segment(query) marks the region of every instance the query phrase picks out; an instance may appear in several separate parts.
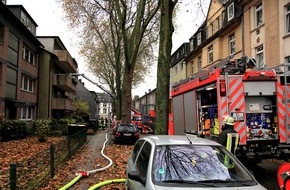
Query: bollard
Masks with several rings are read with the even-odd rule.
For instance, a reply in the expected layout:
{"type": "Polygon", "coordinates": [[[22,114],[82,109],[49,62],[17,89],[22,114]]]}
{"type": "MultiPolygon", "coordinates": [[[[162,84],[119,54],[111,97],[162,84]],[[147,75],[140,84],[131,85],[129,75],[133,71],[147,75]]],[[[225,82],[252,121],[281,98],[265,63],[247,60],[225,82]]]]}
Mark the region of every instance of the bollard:
{"type": "Polygon", "coordinates": [[[71,156],[71,150],[70,146],[71,142],[69,141],[71,141],[70,136],[67,137],[68,141],[68,156],[70,160],[71,156]]]}
{"type": "Polygon", "coordinates": [[[16,190],[17,185],[16,182],[17,181],[16,178],[17,177],[16,174],[16,165],[17,164],[14,163],[10,164],[10,190],[16,190]]]}
{"type": "Polygon", "coordinates": [[[51,144],[50,147],[50,177],[53,178],[54,176],[54,154],[55,150],[54,152],[55,149],[53,144],[51,144]]]}

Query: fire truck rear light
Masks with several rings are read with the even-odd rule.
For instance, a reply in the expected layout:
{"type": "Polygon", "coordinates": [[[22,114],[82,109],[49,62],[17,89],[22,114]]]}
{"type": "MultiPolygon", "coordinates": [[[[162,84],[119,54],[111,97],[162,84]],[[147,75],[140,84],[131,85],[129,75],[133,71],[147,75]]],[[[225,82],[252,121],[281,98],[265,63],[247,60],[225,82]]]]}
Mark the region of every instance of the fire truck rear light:
{"type": "Polygon", "coordinates": [[[220,80],[220,96],[226,96],[226,85],[225,80],[220,80]]]}

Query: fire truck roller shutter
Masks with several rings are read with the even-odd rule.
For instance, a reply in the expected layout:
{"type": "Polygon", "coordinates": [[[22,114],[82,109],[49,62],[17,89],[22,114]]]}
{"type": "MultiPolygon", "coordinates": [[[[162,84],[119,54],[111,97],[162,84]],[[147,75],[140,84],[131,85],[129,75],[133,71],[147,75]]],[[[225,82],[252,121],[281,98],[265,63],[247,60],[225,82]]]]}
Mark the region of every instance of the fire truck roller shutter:
{"type": "Polygon", "coordinates": [[[183,95],[179,95],[172,98],[173,108],[173,117],[174,129],[175,135],[183,135],[184,133],[184,129],[185,129],[184,125],[183,106],[183,95]]]}
{"type": "Polygon", "coordinates": [[[197,104],[195,100],[196,100],[196,95],[195,91],[191,91],[185,94],[184,95],[184,109],[185,127],[185,131],[188,132],[197,132],[197,109],[196,111],[197,104]]]}
{"type": "Polygon", "coordinates": [[[275,82],[276,81],[245,81],[244,84],[244,93],[248,96],[253,96],[270,95],[274,95],[276,91],[275,82]]]}

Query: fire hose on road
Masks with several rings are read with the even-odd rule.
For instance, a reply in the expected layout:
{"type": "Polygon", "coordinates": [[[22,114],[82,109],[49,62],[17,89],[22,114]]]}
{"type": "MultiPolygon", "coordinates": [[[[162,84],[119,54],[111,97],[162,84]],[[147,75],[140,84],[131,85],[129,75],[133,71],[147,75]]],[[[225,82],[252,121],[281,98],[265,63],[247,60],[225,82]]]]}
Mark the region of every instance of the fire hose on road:
{"type": "MultiPolygon", "coordinates": [[[[102,150],[101,151],[101,155],[110,162],[109,163],[109,164],[104,167],[88,171],[81,171],[75,175],[78,175],[71,181],[67,184],[58,190],[65,190],[71,187],[81,179],[97,172],[103,171],[107,169],[112,166],[113,162],[111,159],[104,154],[105,146],[108,141],[108,135],[110,135],[110,133],[106,133],[106,140],[103,144],[102,150]]],[[[111,180],[107,180],[96,184],[89,188],[89,190],[92,190],[100,187],[106,185],[113,183],[122,183],[126,181],[126,179],[115,179],[111,180]]]]}
{"type": "Polygon", "coordinates": [[[115,179],[111,180],[107,180],[94,185],[87,190],[93,190],[109,184],[114,183],[123,183],[127,180],[125,179],[115,179]]]}

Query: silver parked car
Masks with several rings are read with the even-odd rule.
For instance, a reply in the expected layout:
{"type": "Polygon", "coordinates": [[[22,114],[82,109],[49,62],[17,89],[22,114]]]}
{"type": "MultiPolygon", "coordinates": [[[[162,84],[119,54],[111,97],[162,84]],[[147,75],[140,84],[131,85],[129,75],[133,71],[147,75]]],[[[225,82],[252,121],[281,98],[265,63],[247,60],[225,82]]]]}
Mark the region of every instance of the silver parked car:
{"type": "Polygon", "coordinates": [[[190,135],[153,135],[140,138],[136,143],[127,164],[126,171],[127,178],[126,183],[127,190],[174,190],[205,189],[250,190],[266,190],[254,178],[250,172],[243,166],[239,160],[222,146],[216,142],[190,135]]]}

